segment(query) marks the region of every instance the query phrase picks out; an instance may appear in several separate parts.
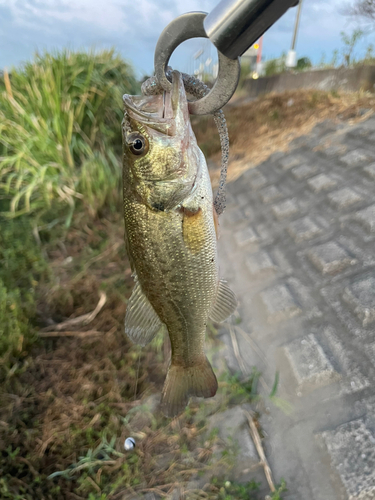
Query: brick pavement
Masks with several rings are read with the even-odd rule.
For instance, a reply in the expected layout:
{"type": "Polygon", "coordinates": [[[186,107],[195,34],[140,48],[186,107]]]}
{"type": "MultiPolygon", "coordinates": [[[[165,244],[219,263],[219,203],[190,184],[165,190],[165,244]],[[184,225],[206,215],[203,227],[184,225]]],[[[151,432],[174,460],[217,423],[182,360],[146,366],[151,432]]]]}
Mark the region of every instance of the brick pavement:
{"type": "Polygon", "coordinates": [[[221,221],[220,254],[222,273],[239,297],[241,323],[232,321],[243,360],[249,372],[255,364],[263,374],[265,390],[270,391],[277,370],[280,374],[279,407],[271,403],[260,421],[267,436],[264,442],[267,455],[277,480],[285,478],[289,486],[288,500],[375,500],[375,147],[375,117],[353,126],[324,122],[315,127],[311,134],[296,139],[287,154],[278,152],[256,168],[246,171],[239,179],[228,185],[228,208],[221,221]]]}

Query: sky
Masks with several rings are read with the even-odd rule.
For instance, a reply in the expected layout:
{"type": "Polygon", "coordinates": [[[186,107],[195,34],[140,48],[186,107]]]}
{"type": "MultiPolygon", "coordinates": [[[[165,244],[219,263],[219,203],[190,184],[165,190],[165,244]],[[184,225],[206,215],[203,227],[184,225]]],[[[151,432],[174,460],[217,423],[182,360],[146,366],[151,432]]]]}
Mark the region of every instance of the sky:
{"type": "MultiPolygon", "coordinates": [[[[122,56],[133,64],[138,77],[153,73],[153,58],[155,46],[159,36],[164,27],[177,16],[190,11],[201,11],[210,12],[217,4],[219,0],[7,0],[0,0],[0,68],[10,68],[31,59],[35,51],[58,49],[65,47],[73,49],[105,48],[114,47],[122,56]]],[[[350,34],[356,25],[341,13],[345,0],[303,0],[300,28],[296,48],[298,57],[307,56],[315,63],[319,62],[324,52],[327,61],[331,59],[333,50],[343,48],[339,32],[344,31],[350,34]]],[[[264,35],[263,53],[267,58],[276,57],[290,48],[297,8],[292,8],[264,35]]],[[[193,54],[203,45],[200,39],[185,43],[176,50],[171,59],[172,67],[187,72],[193,54]]],[[[374,35],[368,35],[358,48],[357,53],[363,52],[366,46],[373,41],[374,35]]]]}

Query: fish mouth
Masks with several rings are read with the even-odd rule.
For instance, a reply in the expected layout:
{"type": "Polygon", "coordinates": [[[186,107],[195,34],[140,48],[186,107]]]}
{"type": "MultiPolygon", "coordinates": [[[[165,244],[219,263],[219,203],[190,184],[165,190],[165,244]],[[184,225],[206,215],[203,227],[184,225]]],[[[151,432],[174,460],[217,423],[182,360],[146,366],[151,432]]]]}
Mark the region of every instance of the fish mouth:
{"type": "Polygon", "coordinates": [[[176,119],[181,112],[185,117],[188,116],[188,106],[185,93],[184,86],[181,75],[178,71],[172,71],[172,87],[171,92],[163,92],[163,94],[147,96],[133,96],[126,94],[123,97],[125,107],[125,111],[131,118],[144,123],[150,126],[167,124],[176,119]]]}

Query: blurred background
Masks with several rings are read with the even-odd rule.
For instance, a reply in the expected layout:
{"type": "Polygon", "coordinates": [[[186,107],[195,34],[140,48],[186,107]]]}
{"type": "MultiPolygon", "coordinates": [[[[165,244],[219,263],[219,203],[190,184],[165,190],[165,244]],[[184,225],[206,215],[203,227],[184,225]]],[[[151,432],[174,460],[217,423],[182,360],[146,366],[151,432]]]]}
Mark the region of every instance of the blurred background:
{"type": "MultiPolygon", "coordinates": [[[[351,496],[358,486],[335,471],[334,485],[319,489],[279,463],[293,463],[269,449],[271,469],[264,454],[273,428],[261,423],[263,416],[284,419],[292,412],[288,391],[279,393],[279,366],[270,361],[268,371],[249,356],[245,363],[233,332],[246,337],[252,352],[260,352],[239,312],[225,333],[215,324],[208,325],[206,350],[219,378],[219,392],[213,400],[194,401],[180,417],[170,421],[157,412],[170,354],[169,337],[161,330],[149,346],[142,348],[132,345],[124,335],[124,318],[133,283],[124,244],[121,181],[121,123],[123,116],[122,94],[140,94],[141,83],[153,73],[154,49],[161,30],[181,13],[198,10],[210,12],[217,3],[213,0],[196,1],[110,0],[0,0],[0,491],[0,498],[15,500],[56,499],[94,500],[179,498],[208,499],[310,498],[314,499],[373,498],[370,486],[362,491],[371,496],[351,496]],[[137,447],[124,449],[125,438],[133,437],[137,447]]],[[[375,74],[374,33],[375,3],[370,0],[305,0],[290,10],[242,56],[239,89],[225,108],[231,145],[228,179],[230,183],[278,155],[280,166],[293,141],[311,134],[323,142],[334,125],[319,129],[320,123],[341,123],[336,127],[351,126],[373,114],[375,74]]],[[[183,43],[172,56],[171,65],[212,85],[217,75],[217,52],[208,40],[198,39],[183,43]]],[[[206,155],[214,189],[220,172],[220,140],[211,116],[191,117],[199,145],[206,155]]],[[[251,212],[241,208],[241,215],[228,215],[223,224],[224,241],[236,241],[225,228],[243,222],[249,243],[251,212]]],[[[370,141],[365,147],[353,140],[354,162],[362,150],[362,161],[372,162],[370,141]]],[[[319,141],[300,152],[299,163],[311,157],[319,141]]],[[[262,219],[255,239],[272,227],[262,219]]],[[[228,256],[226,270],[235,283],[228,256]]],[[[258,191],[264,181],[254,181],[253,190],[258,191]]],[[[330,168],[320,157],[312,162],[330,168]]],[[[295,448],[289,449],[292,457],[299,461],[295,448]]],[[[320,484],[316,470],[310,480],[320,484]]],[[[345,177],[348,186],[355,181],[345,177]]]]}
{"type": "MultiPolygon", "coordinates": [[[[35,51],[39,52],[64,49],[77,50],[92,48],[115,48],[118,53],[133,65],[136,78],[151,74],[153,70],[153,55],[156,42],[161,32],[167,24],[180,14],[190,11],[201,11],[210,12],[216,5],[215,1],[192,2],[188,5],[183,1],[141,2],[135,7],[132,2],[110,0],[106,3],[81,0],[75,2],[54,0],[48,1],[9,0],[0,2],[2,28],[0,38],[2,48],[0,59],[0,68],[15,66],[32,58],[35,51]]],[[[303,2],[298,39],[298,58],[308,58],[314,67],[327,65],[336,66],[342,63],[340,57],[344,47],[342,31],[349,39],[358,24],[358,16],[349,15],[352,5],[337,0],[325,1],[312,0],[303,2]]],[[[291,45],[297,9],[290,9],[264,36],[262,61],[281,59],[287,53],[291,45]]],[[[200,40],[188,41],[176,51],[171,62],[182,71],[190,73],[203,63],[208,67],[207,60],[214,58],[214,52],[209,45],[200,40]],[[201,49],[205,55],[197,55],[201,49]]],[[[361,23],[364,34],[357,42],[355,58],[371,57],[372,50],[367,54],[371,41],[371,17],[361,23]]]]}

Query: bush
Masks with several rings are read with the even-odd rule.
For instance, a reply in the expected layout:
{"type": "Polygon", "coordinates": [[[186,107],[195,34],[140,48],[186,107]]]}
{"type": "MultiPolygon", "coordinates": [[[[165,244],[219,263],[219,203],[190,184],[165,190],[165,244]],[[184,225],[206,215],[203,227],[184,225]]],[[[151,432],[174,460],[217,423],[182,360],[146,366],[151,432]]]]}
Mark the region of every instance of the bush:
{"type": "Polygon", "coordinates": [[[126,93],[136,93],[138,88],[132,68],[111,50],[94,53],[65,51],[60,53],[36,55],[34,61],[12,71],[10,77],[6,72],[0,82],[0,208],[4,216],[12,217],[31,212],[39,216],[49,210],[55,202],[61,202],[69,211],[68,222],[79,199],[95,214],[104,204],[112,202],[114,190],[119,192],[121,169],[119,160],[121,148],[121,123],[123,114],[122,95],[126,93]]]}
{"type": "Polygon", "coordinates": [[[36,288],[39,283],[47,274],[47,266],[40,249],[34,238],[29,221],[25,218],[9,221],[1,220],[0,243],[0,358],[3,358],[0,365],[5,365],[4,357],[21,353],[31,341],[33,336],[33,323],[36,312],[36,303],[35,298],[36,288]]]}
{"type": "Polygon", "coordinates": [[[286,70],[285,63],[285,55],[282,55],[281,58],[277,59],[271,59],[265,62],[264,71],[265,76],[271,76],[282,73],[286,70]]]}
{"type": "Polygon", "coordinates": [[[307,57],[303,57],[298,59],[296,69],[298,71],[302,71],[311,68],[312,66],[311,60],[307,57]]]}

